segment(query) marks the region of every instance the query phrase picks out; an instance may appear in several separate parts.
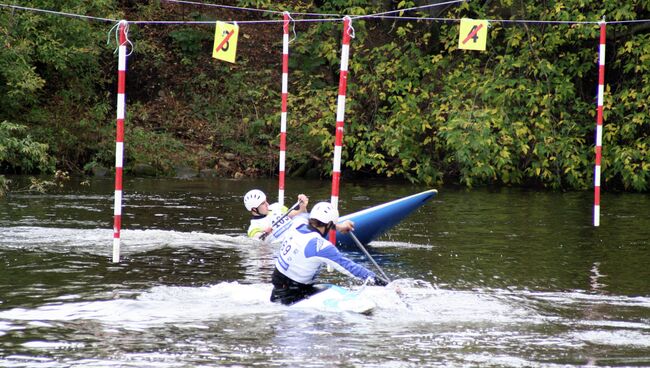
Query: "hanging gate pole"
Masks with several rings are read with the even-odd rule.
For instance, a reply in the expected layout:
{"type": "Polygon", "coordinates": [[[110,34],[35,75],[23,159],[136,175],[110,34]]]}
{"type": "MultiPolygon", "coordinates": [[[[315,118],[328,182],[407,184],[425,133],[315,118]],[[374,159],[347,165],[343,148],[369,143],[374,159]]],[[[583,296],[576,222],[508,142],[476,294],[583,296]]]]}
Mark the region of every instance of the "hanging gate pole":
{"type": "Polygon", "coordinates": [[[278,202],[282,208],[284,204],[285,182],[286,139],[287,121],[288,78],[289,45],[289,13],[284,11],[283,34],[282,72],[281,101],[281,121],[280,142],[279,165],[279,185],[278,202]]]}
{"type": "Polygon", "coordinates": [[[599,75],[597,103],[597,118],[596,141],[596,151],[594,175],[594,202],[593,223],[597,228],[600,224],[600,188],[602,145],[603,113],[604,79],[605,73],[605,59],[606,37],[606,23],[603,18],[603,21],[599,23],[600,27],[599,60],[599,75]]]}
{"type": "Polygon", "coordinates": [[[125,108],[125,87],[126,65],[126,42],[127,44],[126,31],[129,24],[123,19],[119,24],[119,41],[117,103],[116,138],[115,167],[115,186],[114,209],[114,217],[113,252],[112,261],[115,263],[119,262],[120,254],[120,243],[122,200],[123,153],[124,147],[124,130],[125,108]]]}
{"type": "MultiPolygon", "coordinates": [[[[351,18],[347,16],[343,18],[343,30],[341,56],[341,60],[337,106],[336,117],[336,129],[334,153],[332,180],[332,188],[331,203],[334,208],[338,209],[339,190],[339,186],[341,171],[341,157],[343,140],[344,126],[344,119],[348,71],[349,47],[352,29],[351,26],[351,18]]],[[[329,234],[329,240],[336,245],[336,230],[331,230],[329,234]]]]}

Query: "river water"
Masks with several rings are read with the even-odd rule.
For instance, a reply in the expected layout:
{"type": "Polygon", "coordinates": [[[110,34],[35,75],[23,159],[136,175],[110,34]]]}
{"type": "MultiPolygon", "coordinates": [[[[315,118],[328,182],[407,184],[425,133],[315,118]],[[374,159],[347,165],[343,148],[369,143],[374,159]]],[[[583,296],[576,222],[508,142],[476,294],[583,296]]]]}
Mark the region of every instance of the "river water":
{"type": "MultiPolygon", "coordinates": [[[[554,193],[514,189],[480,189],[438,188],[439,195],[367,248],[394,282],[387,287],[368,287],[363,291],[379,305],[371,316],[302,310],[269,303],[270,279],[274,251],[243,237],[248,219],[240,198],[249,188],[258,187],[275,196],[276,180],[125,179],[121,260],[111,263],[113,179],[93,179],[85,183],[73,179],[64,187],[42,194],[15,192],[0,200],[0,367],[245,367],[403,367],[496,366],[500,367],[609,366],[650,366],[650,195],[603,193],[601,227],[592,227],[592,192],[554,193]]],[[[396,182],[344,182],[339,206],[343,214],[429,189],[396,182]]],[[[292,204],[299,191],[309,195],[311,204],[330,197],[330,181],[287,181],[287,203],[292,204]]],[[[356,288],[360,286],[340,274],[324,272],[322,280],[356,288]]],[[[360,251],[344,250],[348,257],[374,268],[360,251]]]]}

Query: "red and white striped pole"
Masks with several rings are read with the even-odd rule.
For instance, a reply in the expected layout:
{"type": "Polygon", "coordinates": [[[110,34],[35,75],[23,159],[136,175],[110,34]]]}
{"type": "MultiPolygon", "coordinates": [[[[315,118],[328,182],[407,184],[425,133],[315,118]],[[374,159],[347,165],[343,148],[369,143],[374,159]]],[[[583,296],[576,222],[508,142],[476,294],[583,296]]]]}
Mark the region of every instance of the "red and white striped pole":
{"type": "Polygon", "coordinates": [[[113,251],[112,261],[115,263],[119,262],[120,254],[120,240],[121,222],[122,200],[123,151],[125,108],[125,87],[126,65],[126,45],[127,41],[126,34],[128,27],[127,21],[123,20],[119,22],[118,73],[117,100],[116,137],[115,168],[115,186],[114,209],[114,218],[113,251]]]}
{"type": "Polygon", "coordinates": [[[599,75],[597,103],[597,118],[596,141],[596,152],[594,176],[594,226],[600,226],[600,187],[601,167],[602,145],[603,113],[604,84],[605,72],[605,60],[606,38],[606,23],[604,20],[599,23],[600,27],[599,60],[599,75]]]}
{"type": "MultiPolygon", "coordinates": [[[[332,181],[332,188],[331,203],[333,207],[338,209],[339,191],[339,186],[341,171],[341,157],[343,140],[344,126],[344,119],[348,71],[349,47],[351,36],[351,18],[347,16],[343,18],[343,30],[341,56],[341,60],[338,95],[336,117],[336,129],[333,166],[332,181]]],[[[329,236],[329,240],[336,245],[336,230],[331,230],[329,236]]]]}
{"type": "Polygon", "coordinates": [[[285,178],[286,141],[287,115],[288,83],[288,72],[289,50],[289,13],[284,11],[283,34],[282,72],[282,78],[281,97],[282,101],[281,108],[281,122],[280,143],[279,166],[279,188],[278,201],[280,206],[284,206],[285,178]]]}

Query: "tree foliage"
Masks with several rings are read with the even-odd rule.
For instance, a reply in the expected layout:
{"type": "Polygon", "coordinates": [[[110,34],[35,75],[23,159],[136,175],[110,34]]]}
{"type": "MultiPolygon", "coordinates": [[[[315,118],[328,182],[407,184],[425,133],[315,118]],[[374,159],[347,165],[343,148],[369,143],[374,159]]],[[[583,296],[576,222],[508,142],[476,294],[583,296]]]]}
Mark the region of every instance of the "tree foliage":
{"type": "Polygon", "coordinates": [[[42,172],[47,173],[54,171],[54,160],[48,153],[48,145],[35,141],[28,132],[28,127],[11,123],[7,121],[0,122],[0,152],[0,168],[4,171],[12,170],[20,172],[42,172]]]}
{"type": "MultiPolygon", "coordinates": [[[[432,8],[423,13],[405,12],[391,15],[445,17],[448,21],[421,21],[390,18],[353,18],[354,35],[351,45],[345,119],[344,172],[403,178],[425,184],[458,183],[468,186],[491,184],[536,186],[554,189],[587,189],[593,181],[598,60],[599,20],[618,21],[650,18],[650,2],[639,0],[591,2],[583,0],[564,0],[548,2],[500,0],[468,2],[432,8]],[[458,50],[459,18],[490,19],[486,52],[458,50]],[[548,21],[577,21],[586,23],[552,23],[548,21]]],[[[213,167],[225,153],[236,154],[245,174],[273,175],[276,169],[280,114],[281,28],[278,24],[242,24],[236,65],[210,59],[214,27],[197,25],[131,25],[130,38],[135,42],[127,76],[127,168],[137,162],[151,163],[161,172],[169,172],[176,162],[193,162],[202,167],[213,167]]],[[[97,163],[111,165],[114,143],[115,45],[106,46],[107,33],[112,25],[38,13],[0,9],[0,33],[5,45],[0,50],[0,110],[0,121],[12,121],[11,127],[29,127],[29,137],[20,138],[45,149],[59,168],[80,168],[97,163]]],[[[602,170],[603,186],[616,189],[647,192],[650,187],[650,116],[650,25],[645,23],[608,24],[602,170]]],[[[296,23],[290,46],[288,171],[299,172],[298,167],[316,167],[325,177],[331,170],[340,60],[341,22],[296,23]]],[[[110,18],[206,20],[260,18],[256,15],[162,2],[71,1],[29,0],[23,5],[110,18]]],[[[424,1],[295,1],[239,0],[240,6],[315,13],[364,15],[411,8],[424,1]]],[[[4,168],[14,165],[21,170],[42,170],[38,154],[24,158],[32,163],[5,161],[4,168]]],[[[8,146],[8,131],[8,127],[0,138],[0,146],[8,146]]]]}
{"type": "MultiPolygon", "coordinates": [[[[17,10],[6,10],[0,10],[0,32],[4,45],[0,50],[0,95],[5,97],[0,100],[0,120],[7,120],[29,127],[33,139],[47,145],[50,154],[57,159],[57,166],[64,168],[74,168],[99,149],[97,143],[105,139],[110,131],[103,128],[110,106],[106,89],[112,83],[107,77],[105,66],[112,58],[105,51],[106,33],[84,20],[17,10]]],[[[110,14],[113,1],[104,0],[91,2],[39,0],[21,2],[23,6],[47,9],[77,14],[96,13],[110,14]]]]}
{"type": "MultiPolygon", "coordinates": [[[[585,189],[592,185],[594,157],[599,28],[597,24],[567,24],[490,22],[487,52],[458,50],[458,23],[394,22],[390,24],[368,20],[355,23],[356,37],[353,41],[346,124],[347,150],[346,164],[349,168],[389,176],[402,176],[412,181],[430,183],[457,181],[468,186],[485,184],[532,185],[558,189],[585,189]]],[[[608,39],[603,170],[605,185],[629,190],[648,191],[648,117],[646,113],[650,90],[637,76],[647,80],[650,63],[647,28],[622,25],[610,25],[608,39]]],[[[582,21],[646,19],[649,5],[639,1],[593,4],[578,0],[539,4],[532,2],[473,2],[449,9],[447,15],[452,18],[470,17],[477,19],[528,19],[544,21],[582,21]]],[[[326,42],[313,43],[324,31],[312,27],[301,51],[318,60],[328,60],[330,70],[335,67],[334,46],[326,42]]],[[[321,147],[326,153],[331,144],[332,121],[310,115],[308,132],[325,144],[321,147]]],[[[319,112],[331,110],[333,95],[326,101],[315,91],[309,101],[300,101],[299,105],[319,112]]],[[[397,6],[412,8],[416,3],[404,1],[397,6]]],[[[354,9],[338,8],[342,13],[354,13],[354,9]]]]}

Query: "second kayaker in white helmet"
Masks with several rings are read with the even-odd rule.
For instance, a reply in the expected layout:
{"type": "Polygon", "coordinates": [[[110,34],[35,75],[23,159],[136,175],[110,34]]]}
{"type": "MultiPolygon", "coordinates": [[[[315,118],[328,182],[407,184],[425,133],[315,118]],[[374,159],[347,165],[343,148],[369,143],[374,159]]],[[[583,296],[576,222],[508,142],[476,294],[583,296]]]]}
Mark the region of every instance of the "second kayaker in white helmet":
{"type": "Polygon", "coordinates": [[[262,240],[269,243],[278,242],[282,239],[283,234],[291,227],[293,218],[301,214],[306,214],[309,198],[303,194],[298,194],[299,207],[290,211],[286,206],[280,206],[278,202],[270,205],[264,192],[258,189],[253,189],[246,193],[244,197],[244,204],[246,208],[252,215],[247,233],[248,237],[262,240]],[[289,212],[287,216],[283,216],[288,210],[289,212]]]}

